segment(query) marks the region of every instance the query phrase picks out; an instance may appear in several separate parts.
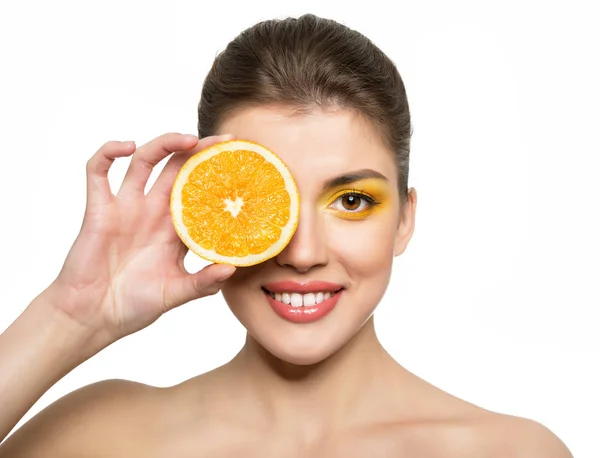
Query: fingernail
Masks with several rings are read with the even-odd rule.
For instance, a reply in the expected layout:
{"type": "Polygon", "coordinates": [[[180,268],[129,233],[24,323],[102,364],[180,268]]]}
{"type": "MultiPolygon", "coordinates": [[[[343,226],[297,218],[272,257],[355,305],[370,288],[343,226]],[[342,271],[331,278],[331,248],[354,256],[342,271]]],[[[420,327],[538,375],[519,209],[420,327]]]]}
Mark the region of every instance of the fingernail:
{"type": "Polygon", "coordinates": [[[219,271],[216,276],[216,281],[218,282],[222,282],[229,278],[236,271],[236,267],[231,265],[226,265],[224,264],[220,266],[219,271]]]}
{"type": "Polygon", "coordinates": [[[197,141],[198,139],[199,138],[195,135],[191,134],[182,134],[183,139],[186,140],[192,140],[192,139],[197,141]]]}

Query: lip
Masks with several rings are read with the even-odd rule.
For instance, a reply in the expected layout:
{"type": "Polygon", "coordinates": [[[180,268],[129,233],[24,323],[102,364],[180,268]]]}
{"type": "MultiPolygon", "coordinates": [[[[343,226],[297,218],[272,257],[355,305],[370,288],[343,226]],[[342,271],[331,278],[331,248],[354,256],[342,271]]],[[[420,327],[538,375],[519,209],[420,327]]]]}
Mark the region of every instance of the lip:
{"type": "MultiPolygon", "coordinates": [[[[344,291],[343,289],[339,289],[335,292],[333,292],[330,298],[318,304],[310,306],[302,306],[296,307],[282,303],[271,297],[264,288],[263,291],[268,302],[277,315],[286,320],[293,323],[311,323],[320,320],[331,312],[335,307],[344,291]]],[[[288,288],[286,292],[297,292],[289,289],[288,288]]],[[[323,288],[317,291],[324,291],[323,288]]],[[[309,293],[315,290],[310,290],[309,293]]]]}
{"type": "Polygon", "coordinates": [[[279,282],[274,282],[263,285],[263,288],[271,292],[276,293],[293,292],[302,294],[320,292],[329,292],[334,293],[339,291],[344,287],[341,285],[323,281],[300,282],[288,281],[281,281],[279,282]]]}

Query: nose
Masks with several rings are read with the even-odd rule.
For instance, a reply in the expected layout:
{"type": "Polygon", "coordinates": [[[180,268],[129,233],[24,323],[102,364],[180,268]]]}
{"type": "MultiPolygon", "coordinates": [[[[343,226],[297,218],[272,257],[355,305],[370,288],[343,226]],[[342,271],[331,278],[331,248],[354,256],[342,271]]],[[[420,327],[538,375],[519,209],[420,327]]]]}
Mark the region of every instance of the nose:
{"type": "Polygon", "coordinates": [[[321,223],[318,218],[313,209],[309,210],[302,209],[297,228],[289,243],[280,254],[275,257],[275,260],[279,266],[292,268],[299,272],[304,273],[318,266],[325,266],[328,262],[328,257],[326,239],[321,223]]]}

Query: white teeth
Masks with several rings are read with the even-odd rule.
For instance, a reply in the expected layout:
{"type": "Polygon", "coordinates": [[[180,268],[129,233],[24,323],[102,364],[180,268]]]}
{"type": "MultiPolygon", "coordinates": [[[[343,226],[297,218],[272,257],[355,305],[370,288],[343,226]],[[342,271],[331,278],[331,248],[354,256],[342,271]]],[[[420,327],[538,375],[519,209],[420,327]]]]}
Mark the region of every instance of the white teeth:
{"type": "Polygon", "coordinates": [[[330,299],[334,293],[330,292],[322,292],[302,294],[298,293],[275,293],[269,292],[269,295],[274,299],[287,305],[292,305],[293,307],[312,306],[319,304],[326,300],[330,299]]]}
{"type": "Polygon", "coordinates": [[[303,305],[303,296],[297,293],[292,293],[291,296],[291,305],[294,307],[298,307],[303,305]]]}
{"type": "Polygon", "coordinates": [[[316,301],[315,303],[316,297],[315,299],[315,294],[311,293],[308,293],[303,295],[303,305],[306,306],[310,306],[315,305],[316,301]]]}

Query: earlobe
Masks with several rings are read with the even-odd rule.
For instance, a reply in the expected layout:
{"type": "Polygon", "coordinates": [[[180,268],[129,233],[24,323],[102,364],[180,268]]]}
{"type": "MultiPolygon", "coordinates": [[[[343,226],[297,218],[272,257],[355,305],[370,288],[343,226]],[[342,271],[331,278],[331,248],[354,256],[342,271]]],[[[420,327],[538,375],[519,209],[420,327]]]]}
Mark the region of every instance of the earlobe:
{"type": "Polygon", "coordinates": [[[399,223],[396,235],[395,244],[394,256],[399,256],[404,252],[414,232],[416,211],[417,198],[416,189],[410,188],[408,192],[408,197],[404,205],[404,209],[401,221],[399,223]]]}

